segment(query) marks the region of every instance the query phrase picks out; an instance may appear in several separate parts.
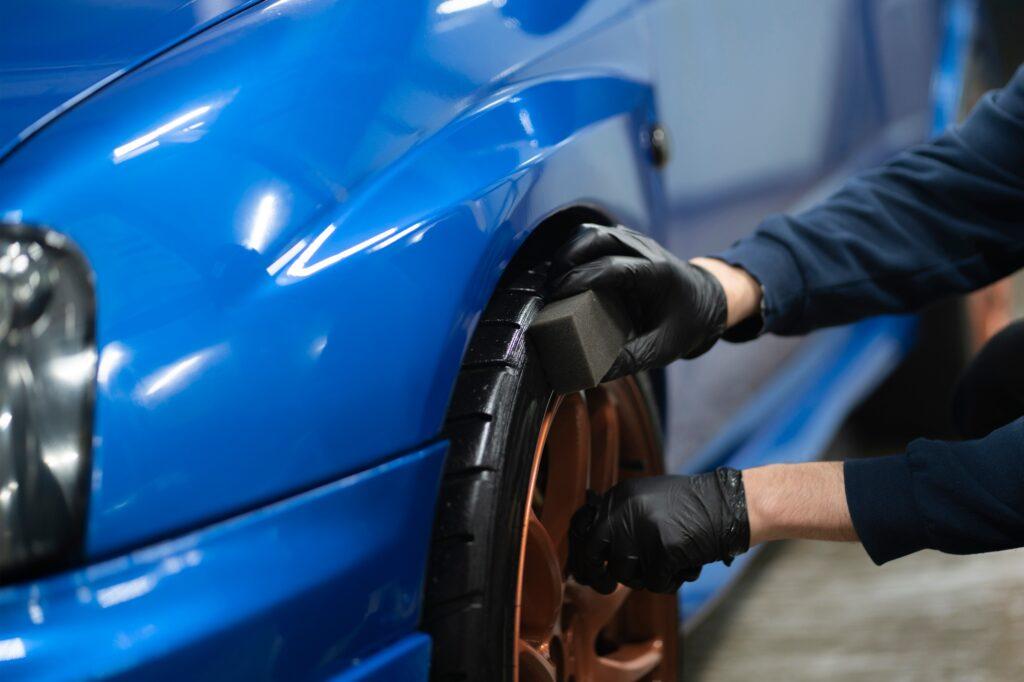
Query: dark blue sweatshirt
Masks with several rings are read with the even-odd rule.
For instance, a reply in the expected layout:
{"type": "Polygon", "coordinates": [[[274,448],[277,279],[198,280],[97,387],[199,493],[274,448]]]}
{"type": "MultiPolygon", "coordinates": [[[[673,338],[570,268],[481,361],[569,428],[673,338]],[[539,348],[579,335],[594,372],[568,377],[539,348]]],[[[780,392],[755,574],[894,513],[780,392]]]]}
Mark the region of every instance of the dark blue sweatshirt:
{"type": "MultiPolygon", "coordinates": [[[[1024,66],[1003,90],[987,94],[960,127],[898,156],[885,165],[855,177],[825,202],[799,215],[772,215],[755,232],[716,257],[749,271],[763,285],[763,330],[779,334],[798,334],[820,327],[845,323],[876,314],[912,311],[930,301],[980,288],[1024,267],[1024,66]]],[[[854,525],[869,555],[879,564],[927,547],[961,555],[1024,546],[1024,419],[1018,419],[979,440],[962,442],[913,441],[905,454],[845,463],[846,493],[854,525]]]]}

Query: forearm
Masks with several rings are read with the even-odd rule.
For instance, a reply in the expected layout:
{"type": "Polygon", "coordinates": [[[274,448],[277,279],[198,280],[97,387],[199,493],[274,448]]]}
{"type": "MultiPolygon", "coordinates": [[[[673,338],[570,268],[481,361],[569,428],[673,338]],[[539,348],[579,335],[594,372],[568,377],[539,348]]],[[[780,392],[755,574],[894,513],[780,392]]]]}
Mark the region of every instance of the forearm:
{"type": "Polygon", "coordinates": [[[807,539],[841,541],[857,541],[846,498],[843,466],[841,462],[815,462],[817,463],[772,465],[745,470],[743,476],[747,502],[751,546],[764,542],[783,539],[807,539]]]}
{"type": "Polygon", "coordinates": [[[690,263],[700,267],[709,272],[719,281],[725,293],[727,302],[727,328],[732,327],[759,311],[762,295],[761,284],[743,269],[713,258],[693,258],[690,263]]]}
{"type": "Polygon", "coordinates": [[[744,269],[764,286],[763,330],[780,334],[801,334],[816,328],[850,322],[879,314],[911,311],[940,298],[978,289],[1024,266],[1024,246],[1020,239],[1020,217],[1024,204],[1024,67],[1002,93],[986,96],[962,127],[900,155],[884,165],[859,174],[826,200],[799,214],[769,216],[754,233],[715,257],[744,269]]]}

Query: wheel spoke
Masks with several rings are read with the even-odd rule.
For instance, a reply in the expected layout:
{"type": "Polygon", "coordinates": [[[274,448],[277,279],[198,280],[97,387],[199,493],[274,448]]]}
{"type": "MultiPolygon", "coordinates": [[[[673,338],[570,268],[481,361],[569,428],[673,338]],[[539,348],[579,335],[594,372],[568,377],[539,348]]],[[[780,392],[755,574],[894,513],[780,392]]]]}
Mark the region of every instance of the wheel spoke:
{"type": "Polygon", "coordinates": [[[661,640],[654,638],[641,642],[620,644],[613,652],[602,656],[596,654],[598,638],[608,636],[607,632],[602,636],[602,630],[613,621],[632,592],[629,588],[620,584],[611,595],[602,595],[589,588],[570,581],[566,588],[567,599],[575,609],[571,624],[574,659],[580,678],[600,682],[626,682],[640,679],[659,666],[663,658],[663,645],[661,640]]]}
{"type": "Polygon", "coordinates": [[[645,642],[624,644],[607,656],[597,656],[592,678],[597,682],[633,682],[641,679],[656,668],[661,663],[663,656],[663,642],[659,639],[653,639],[645,642]]]}
{"type": "MultiPolygon", "coordinates": [[[[573,604],[579,615],[580,621],[585,624],[586,638],[593,642],[600,631],[617,614],[632,591],[624,585],[618,585],[615,591],[608,595],[603,595],[588,587],[582,586],[570,580],[566,587],[567,597],[573,604]]],[[[577,630],[578,637],[582,634],[577,630]]]]}
{"type": "Polygon", "coordinates": [[[523,576],[523,595],[521,607],[520,638],[535,644],[544,644],[549,641],[557,624],[563,601],[563,588],[562,573],[554,544],[540,520],[531,511],[527,531],[526,553],[523,576]]]}
{"type": "Polygon", "coordinates": [[[591,428],[591,446],[592,450],[590,486],[595,492],[604,493],[616,483],[618,478],[620,447],[620,428],[617,402],[611,392],[606,387],[602,386],[589,393],[587,400],[590,412],[591,428]]]}
{"type": "Polygon", "coordinates": [[[519,682],[555,682],[557,674],[554,664],[540,651],[535,647],[528,643],[520,641],[518,654],[519,668],[519,682]]]}
{"type": "Polygon", "coordinates": [[[584,503],[591,454],[589,417],[586,404],[581,394],[574,394],[566,397],[553,422],[548,436],[546,453],[548,470],[545,500],[541,514],[541,519],[556,548],[560,567],[564,569],[568,555],[568,531],[572,515],[584,503]]]}

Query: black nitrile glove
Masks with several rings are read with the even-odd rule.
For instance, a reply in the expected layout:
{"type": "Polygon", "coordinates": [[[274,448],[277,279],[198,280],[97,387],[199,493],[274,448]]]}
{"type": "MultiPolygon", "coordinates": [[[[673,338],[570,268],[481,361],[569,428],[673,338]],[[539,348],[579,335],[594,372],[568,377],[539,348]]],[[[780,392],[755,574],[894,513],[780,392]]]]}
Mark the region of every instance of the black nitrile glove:
{"type": "Polygon", "coordinates": [[[653,367],[663,366],[677,359],[695,357],[707,351],[721,336],[725,329],[727,314],[726,296],[718,280],[704,269],[679,260],[650,238],[625,228],[584,224],[560,250],[552,261],[550,296],[555,301],[590,289],[614,292],[624,304],[625,311],[630,317],[636,337],[625,345],[603,380],[606,381],[653,367]]]}
{"type": "Polygon", "coordinates": [[[694,476],[671,476],[629,479],[619,483],[601,497],[589,492],[587,503],[573,515],[570,531],[569,569],[576,581],[606,595],[611,593],[619,582],[633,588],[665,593],[675,592],[683,582],[696,580],[705,564],[721,560],[729,565],[733,558],[749,549],[750,532],[742,474],[737,470],[723,467],[713,472],[694,476]]]}

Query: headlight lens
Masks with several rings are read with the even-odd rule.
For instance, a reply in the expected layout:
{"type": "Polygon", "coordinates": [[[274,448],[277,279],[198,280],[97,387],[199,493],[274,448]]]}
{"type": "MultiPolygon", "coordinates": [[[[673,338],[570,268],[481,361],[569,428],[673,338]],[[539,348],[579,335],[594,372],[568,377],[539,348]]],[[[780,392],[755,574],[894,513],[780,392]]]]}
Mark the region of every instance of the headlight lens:
{"type": "Polygon", "coordinates": [[[82,254],[66,238],[47,230],[7,224],[0,225],[0,577],[11,577],[40,564],[68,561],[78,550],[83,532],[90,463],[91,427],[96,360],[94,329],[94,298],[91,274],[82,254]]]}

